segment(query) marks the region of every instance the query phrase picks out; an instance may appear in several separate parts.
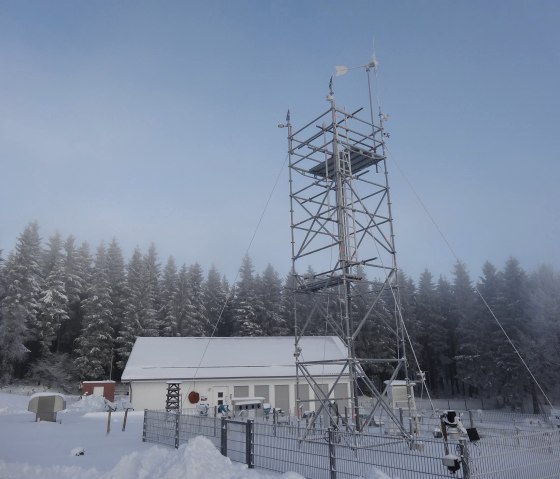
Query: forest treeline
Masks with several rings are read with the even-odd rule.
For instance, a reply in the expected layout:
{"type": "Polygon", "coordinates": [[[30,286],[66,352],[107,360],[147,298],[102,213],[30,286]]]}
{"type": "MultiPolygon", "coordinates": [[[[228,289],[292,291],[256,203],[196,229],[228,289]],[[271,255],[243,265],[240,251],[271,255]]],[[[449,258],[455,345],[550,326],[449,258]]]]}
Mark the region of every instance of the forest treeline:
{"type": "MultiPolygon", "coordinates": [[[[21,377],[74,389],[79,379],[119,379],[137,336],[236,336],[289,335],[294,333],[293,302],[289,277],[284,279],[269,264],[262,273],[255,273],[250,257],[244,257],[236,282],[232,284],[213,266],[205,273],[199,263],[178,266],[172,257],[162,264],[153,244],[146,253],[137,248],[126,263],[117,240],[101,244],[92,252],[87,243],[77,244],[73,236],[64,239],[56,233],[45,242],[41,240],[38,223],[29,224],[18,238],[14,250],[0,258],[0,383],[21,377]]],[[[534,408],[543,403],[543,397],[516,352],[516,348],[551,400],[560,398],[560,276],[551,267],[543,266],[530,273],[525,272],[516,259],[510,258],[501,271],[487,261],[479,279],[471,279],[465,265],[457,262],[450,277],[435,278],[426,269],[416,283],[403,272],[399,272],[399,289],[403,314],[419,365],[433,396],[465,396],[493,398],[498,406],[517,407],[527,398],[533,398],[534,408]]],[[[391,313],[381,299],[373,312],[374,318],[360,333],[357,354],[362,357],[385,357],[394,342],[394,329],[390,325],[391,313]]],[[[353,295],[354,314],[360,318],[369,308],[375,282],[370,282],[365,291],[359,284],[353,295]]],[[[306,334],[326,334],[325,321],[318,319],[309,324],[306,334]]],[[[311,308],[309,297],[297,296],[299,315],[304,317],[311,308]]],[[[379,381],[387,377],[387,372],[378,366],[366,372],[379,381]]],[[[419,374],[412,355],[408,353],[410,368],[419,374]]]]}

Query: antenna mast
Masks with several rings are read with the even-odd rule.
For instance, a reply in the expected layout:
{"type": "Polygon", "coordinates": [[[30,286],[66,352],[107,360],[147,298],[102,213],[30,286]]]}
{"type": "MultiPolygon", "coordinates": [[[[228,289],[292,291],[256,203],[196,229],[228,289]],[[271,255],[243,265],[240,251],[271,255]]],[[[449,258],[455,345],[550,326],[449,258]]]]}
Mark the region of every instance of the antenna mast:
{"type": "MultiPolygon", "coordinates": [[[[370,119],[363,119],[363,107],[350,114],[336,104],[331,78],[327,100],[330,108],[299,129],[294,129],[288,112],[286,124],[288,135],[292,257],[291,287],[294,294],[295,352],[298,381],[297,398],[299,410],[309,410],[313,400],[317,409],[309,422],[303,439],[307,439],[319,415],[328,416],[332,427],[340,425],[340,409],[349,408],[352,417],[345,426],[353,432],[363,431],[372,423],[374,415],[381,407],[404,436],[410,437],[393,410],[384,400],[387,388],[374,383],[365,373],[373,371],[383,372],[390,381],[403,377],[408,382],[405,348],[405,334],[399,299],[397,266],[383,124],[385,117],[379,112],[379,121],[375,125],[370,91],[370,119]],[[311,364],[316,365],[322,361],[305,362],[300,338],[306,335],[327,334],[340,337],[346,349],[346,357],[324,362],[324,371],[338,365],[338,372],[324,385],[325,379],[309,373],[311,364]],[[361,394],[373,397],[371,407],[362,414],[358,399],[361,394]],[[309,384],[306,394],[300,394],[300,378],[309,384]],[[365,346],[366,330],[368,339],[378,332],[374,345],[365,346]],[[381,345],[387,336],[391,337],[391,344],[381,345]],[[315,398],[310,400],[309,388],[315,398]]],[[[377,65],[372,61],[366,68],[369,86],[369,69],[377,65]]]]}

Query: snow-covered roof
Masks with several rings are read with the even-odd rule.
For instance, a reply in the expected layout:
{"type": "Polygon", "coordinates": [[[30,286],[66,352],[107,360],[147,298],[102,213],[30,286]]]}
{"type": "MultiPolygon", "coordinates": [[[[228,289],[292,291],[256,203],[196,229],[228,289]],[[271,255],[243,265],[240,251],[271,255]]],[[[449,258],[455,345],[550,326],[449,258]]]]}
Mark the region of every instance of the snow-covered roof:
{"type": "MultiPolygon", "coordinates": [[[[229,337],[225,338],[191,337],[138,337],[135,343],[122,376],[122,381],[141,380],[244,378],[295,377],[294,337],[229,337]]],[[[301,350],[300,361],[344,360],[347,356],[346,348],[338,337],[325,336],[311,336],[302,338],[299,344],[301,350]]],[[[310,373],[317,376],[330,376],[339,374],[343,366],[339,364],[315,364],[306,366],[310,373]]]]}

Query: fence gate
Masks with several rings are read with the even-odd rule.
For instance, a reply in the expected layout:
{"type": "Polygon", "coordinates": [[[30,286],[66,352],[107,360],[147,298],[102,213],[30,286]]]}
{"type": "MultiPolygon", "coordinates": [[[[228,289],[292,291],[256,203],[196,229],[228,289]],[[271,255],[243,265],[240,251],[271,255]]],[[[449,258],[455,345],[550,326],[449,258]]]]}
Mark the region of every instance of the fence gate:
{"type": "Polygon", "coordinates": [[[254,468],[254,452],[253,429],[253,421],[249,420],[245,421],[226,420],[224,417],[221,422],[221,454],[228,457],[233,461],[244,463],[250,468],[254,468]]]}

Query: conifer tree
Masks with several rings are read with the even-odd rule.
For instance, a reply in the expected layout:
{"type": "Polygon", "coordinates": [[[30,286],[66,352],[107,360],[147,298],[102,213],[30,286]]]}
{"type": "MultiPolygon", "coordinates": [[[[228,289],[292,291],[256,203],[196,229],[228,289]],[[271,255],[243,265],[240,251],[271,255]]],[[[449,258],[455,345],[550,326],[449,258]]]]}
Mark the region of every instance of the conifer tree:
{"type": "MultiPolygon", "coordinates": [[[[161,269],[156,248],[154,243],[151,243],[147,254],[143,258],[146,279],[148,283],[146,287],[149,292],[151,307],[156,313],[160,308],[160,283],[161,269]]],[[[157,315],[155,321],[157,324],[157,315]]]]}
{"type": "Polygon", "coordinates": [[[281,293],[282,309],[284,319],[283,320],[289,334],[294,334],[295,328],[295,316],[294,308],[296,299],[295,288],[295,279],[293,274],[289,273],[284,280],[284,286],[281,293]]]}
{"type": "Polygon", "coordinates": [[[262,325],[258,323],[257,312],[257,298],[255,288],[255,279],[253,273],[253,265],[250,258],[247,254],[243,259],[239,275],[240,278],[236,286],[236,293],[234,303],[234,312],[235,334],[242,336],[262,336],[263,332],[262,325]]]}
{"type": "Polygon", "coordinates": [[[472,340],[475,345],[472,349],[476,354],[475,368],[473,374],[479,392],[484,391],[487,396],[495,395],[499,386],[499,373],[495,361],[495,349],[504,339],[503,334],[493,317],[492,313],[499,317],[504,314],[503,281],[503,274],[497,270],[493,264],[487,261],[483,266],[482,275],[477,284],[477,289],[482,297],[477,296],[474,305],[474,327],[475,331],[471,334],[472,340]],[[493,312],[488,311],[489,306],[493,312]]]}
{"type": "Polygon", "coordinates": [[[203,295],[204,307],[206,312],[211,333],[217,336],[223,336],[227,326],[224,322],[223,311],[226,304],[227,292],[223,290],[223,285],[221,277],[216,267],[213,264],[208,271],[206,279],[203,285],[203,295]]]}
{"type": "Polygon", "coordinates": [[[158,315],[162,336],[176,336],[177,329],[176,305],[178,290],[178,277],[176,265],[172,256],[170,256],[164,269],[161,285],[161,306],[158,315]]]}
{"type": "Polygon", "coordinates": [[[203,272],[201,267],[197,262],[189,267],[187,276],[189,304],[188,315],[185,332],[187,336],[203,336],[210,332],[210,329],[207,317],[204,303],[203,286],[203,272]]]}
{"type": "Polygon", "coordinates": [[[221,318],[215,333],[215,335],[225,337],[232,336],[235,330],[234,317],[235,291],[235,287],[230,285],[226,277],[223,275],[221,282],[221,291],[225,298],[223,309],[221,313],[221,318]]]}
{"type": "Polygon", "coordinates": [[[103,242],[97,249],[91,284],[88,292],[88,296],[83,305],[84,313],[84,326],[81,334],[77,341],[77,358],[75,362],[82,379],[97,380],[108,378],[111,368],[113,348],[112,308],[108,275],[107,253],[103,242]]]}
{"type": "MultiPolygon", "coordinates": [[[[529,293],[527,276],[515,258],[510,258],[506,263],[503,272],[503,309],[500,321],[505,331],[520,353],[530,362],[534,353],[534,346],[530,337],[532,326],[531,319],[528,314],[529,306],[529,293]]],[[[521,405],[524,394],[528,393],[532,383],[531,378],[513,347],[504,336],[500,342],[496,344],[495,361],[500,372],[499,375],[500,391],[504,398],[505,404],[511,407],[517,407],[521,405]]]]}
{"type": "Polygon", "coordinates": [[[528,312],[534,324],[532,337],[535,344],[534,356],[529,364],[533,372],[548,396],[555,397],[560,397],[560,349],[558,345],[560,341],[560,275],[551,267],[547,265],[542,265],[532,273],[529,282],[529,299],[528,312]]]}
{"type": "Polygon", "coordinates": [[[189,280],[188,269],[184,263],[179,270],[177,281],[177,292],[174,303],[174,315],[176,318],[176,329],[173,335],[182,337],[189,336],[189,327],[188,323],[191,312],[191,308],[189,286],[189,280]]]}
{"type": "Polygon", "coordinates": [[[289,329],[286,323],[282,299],[282,280],[272,265],[268,264],[265,270],[257,282],[256,287],[257,298],[259,298],[257,316],[257,321],[261,326],[264,335],[271,336],[288,334],[289,329]]]}
{"type": "Polygon", "coordinates": [[[158,326],[155,308],[154,273],[150,259],[143,258],[139,249],[136,248],[127,266],[127,294],[123,326],[117,339],[119,360],[117,366],[123,369],[137,337],[149,337],[158,336],[158,326]]]}
{"type": "Polygon", "coordinates": [[[41,355],[46,356],[53,351],[53,344],[58,336],[60,331],[61,325],[69,319],[69,300],[66,293],[65,280],[65,275],[62,251],[62,240],[59,234],[55,233],[49,240],[44,263],[44,274],[45,280],[42,284],[39,302],[39,311],[35,334],[39,343],[41,355]]]}
{"type": "Polygon", "coordinates": [[[477,349],[475,325],[473,320],[474,290],[465,264],[459,261],[454,265],[454,275],[452,289],[452,306],[449,326],[450,356],[454,360],[453,367],[453,374],[458,393],[466,394],[465,385],[473,386],[475,382],[473,375],[478,366],[474,361],[477,356],[477,349]]]}
{"type": "MultiPolygon", "coordinates": [[[[421,346],[418,340],[420,333],[420,327],[417,318],[415,295],[416,295],[416,287],[412,278],[408,277],[403,271],[399,271],[398,276],[398,290],[402,317],[407,331],[402,331],[405,335],[405,353],[413,369],[416,369],[411,349],[414,348],[417,354],[421,354],[421,346]],[[409,343],[409,338],[412,343],[409,343]]],[[[402,350],[403,346],[399,344],[399,350],[402,350]]]]}
{"type": "Polygon", "coordinates": [[[113,323],[112,326],[115,331],[119,331],[121,327],[124,317],[126,286],[125,262],[124,261],[122,251],[117,240],[113,238],[107,249],[107,278],[109,286],[112,307],[111,314],[113,323]]]}
{"type": "Polygon", "coordinates": [[[419,358],[420,366],[425,369],[426,375],[426,380],[430,389],[436,393],[443,388],[443,376],[445,357],[445,328],[441,314],[438,312],[437,295],[436,288],[433,282],[433,275],[426,269],[420,276],[416,298],[416,317],[420,327],[419,332],[419,340],[422,346],[419,358]]]}
{"type": "Polygon", "coordinates": [[[445,393],[454,395],[456,386],[456,366],[454,358],[454,353],[456,328],[452,317],[453,313],[453,291],[452,286],[445,276],[440,276],[438,280],[436,288],[437,294],[437,311],[441,318],[444,328],[444,336],[442,344],[440,346],[441,350],[444,351],[443,357],[444,372],[443,370],[444,379],[445,393]]]}
{"type": "Polygon", "coordinates": [[[68,300],[68,319],[62,323],[58,333],[57,342],[57,352],[64,353],[71,353],[74,351],[75,341],[80,335],[82,331],[82,326],[83,312],[82,303],[87,297],[87,291],[90,285],[92,259],[88,243],[84,242],[77,250],[75,244],[75,237],[69,236],[64,243],[64,256],[63,260],[65,289],[68,300]]]}
{"type": "Polygon", "coordinates": [[[19,237],[14,251],[8,258],[5,268],[6,293],[2,301],[2,314],[3,320],[0,333],[0,354],[2,358],[3,371],[9,376],[13,374],[16,364],[26,356],[33,344],[36,348],[37,342],[32,334],[37,332],[37,319],[42,280],[40,264],[41,260],[41,248],[38,223],[34,222],[26,226],[23,233],[19,237]]]}

